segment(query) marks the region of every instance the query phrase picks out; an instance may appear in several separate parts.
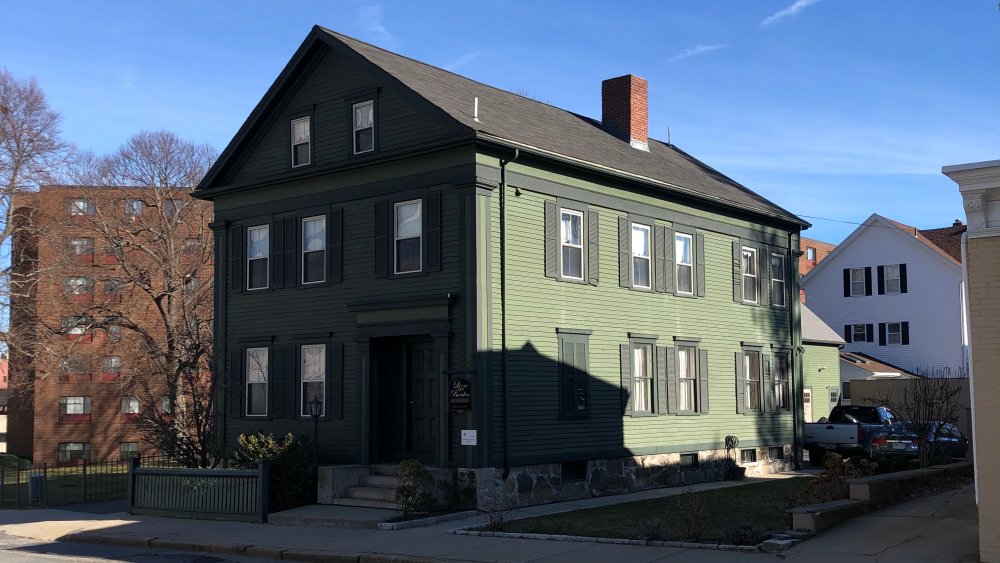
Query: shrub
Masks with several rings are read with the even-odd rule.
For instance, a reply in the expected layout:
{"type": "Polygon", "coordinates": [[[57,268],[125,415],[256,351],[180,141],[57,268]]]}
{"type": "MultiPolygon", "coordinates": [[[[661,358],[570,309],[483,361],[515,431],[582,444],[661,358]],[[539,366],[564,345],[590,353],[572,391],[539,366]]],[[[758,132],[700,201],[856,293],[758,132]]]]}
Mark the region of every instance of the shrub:
{"type": "Polygon", "coordinates": [[[0,467],[6,470],[15,470],[19,468],[23,470],[28,469],[32,466],[32,462],[29,460],[20,458],[11,454],[0,453],[0,467]]]}
{"type": "Polygon", "coordinates": [[[312,463],[312,449],[307,439],[303,436],[294,436],[291,432],[279,440],[272,434],[258,433],[254,434],[241,434],[237,440],[237,449],[234,453],[231,466],[237,469],[256,469],[260,461],[269,462],[269,512],[275,512],[309,504],[315,502],[316,492],[313,488],[312,463]]]}
{"type": "Polygon", "coordinates": [[[688,489],[683,493],[677,496],[673,504],[673,513],[678,514],[680,532],[684,540],[692,542],[701,542],[707,530],[706,520],[709,515],[710,507],[701,495],[694,494],[694,490],[688,489]]]}
{"type": "Polygon", "coordinates": [[[437,485],[443,494],[445,503],[449,510],[457,510],[465,508],[474,508],[476,503],[475,493],[476,489],[475,473],[471,472],[467,473],[464,481],[459,478],[458,471],[452,471],[450,480],[442,479],[437,481],[437,485]]]}
{"type": "Polygon", "coordinates": [[[434,509],[436,504],[433,494],[434,481],[431,475],[421,463],[412,459],[401,462],[398,469],[398,476],[401,483],[396,490],[395,497],[404,516],[417,512],[424,512],[434,509]]]}
{"type": "Polygon", "coordinates": [[[757,545],[769,538],[769,533],[763,528],[759,526],[744,523],[730,528],[725,531],[725,536],[727,543],[735,545],[757,545]]]}
{"type": "Polygon", "coordinates": [[[877,471],[879,465],[867,459],[859,457],[853,461],[845,461],[841,455],[830,451],[824,458],[825,472],[813,480],[810,488],[813,501],[819,503],[848,498],[849,494],[849,485],[848,480],[871,475],[877,471]]]}
{"type": "Polygon", "coordinates": [[[640,521],[636,530],[636,538],[649,541],[663,541],[668,539],[669,533],[668,528],[662,518],[654,518],[640,521]]]}

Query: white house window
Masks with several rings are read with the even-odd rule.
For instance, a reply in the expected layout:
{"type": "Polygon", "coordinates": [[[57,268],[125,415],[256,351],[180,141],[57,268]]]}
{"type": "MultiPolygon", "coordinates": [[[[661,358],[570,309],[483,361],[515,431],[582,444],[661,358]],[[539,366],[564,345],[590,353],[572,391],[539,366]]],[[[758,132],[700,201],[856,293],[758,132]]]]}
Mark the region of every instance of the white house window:
{"type": "Polygon", "coordinates": [[[676,233],[675,241],[676,292],[680,294],[693,294],[693,269],[692,246],[692,236],[687,234],[676,233]]]}
{"type": "Polygon", "coordinates": [[[325,416],[325,384],[326,374],[325,345],[302,345],[301,350],[301,400],[301,416],[311,416],[310,402],[317,399],[321,402],[320,416],[325,416]]]}
{"type": "Polygon", "coordinates": [[[896,265],[888,265],[884,266],[885,286],[885,291],[887,294],[892,293],[901,293],[901,282],[900,267],[897,263],[896,265]]]}
{"type": "Polygon", "coordinates": [[[632,282],[634,287],[645,289],[651,289],[651,260],[650,227],[646,225],[636,224],[632,224],[632,249],[633,277],[632,282]]]}
{"type": "Polygon", "coordinates": [[[310,116],[299,118],[291,121],[291,149],[292,167],[307,165],[311,163],[311,145],[310,116]]]}
{"type": "Polygon", "coordinates": [[[756,350],[744,350],[743,357],[743,367],[745,383],[745,411],[758,412],[761,410],[761,369],[760,352],[756,350]]]}
{"type": "Polygon", "coordinates": [[[315,283],[325,281],[325,259],[326,221],[324,216],[306,218],[302,220],[302,283],[315,283]]]}
{"type": "Polygon", "coordinates": [[[900,322],[890,322],[886,324],[886,329],[887,343],[890,345],[902,345],[902,327],[900,322]]]}
{"type": "Polygon", "coordinates": [[[867,328],[866,324],[860,323],[850,325],[852,326],[852,341],[857,342],[865,342],[867,339],[867,328]]]}
{"type": "Polygon", "coordinates": [[[353,105],[353,126],[354,154],[358,154],[374,150],[374,104],[372,100],[359,103],[353,105]]]}
{"type": "Polygon", "coordinates": [[[93,201],[83,198],[75,198],[67,201],[67,212],[72,216],[85,216],[94,215],[96,211],[96,207],[93,201]]]}
{"type": "Polygon", "coordinates": [[[678,383],[678,409],[683,412],[692,412],[696,410],[696,385],[697,363],[697,348],[690,346],[677,346],[678,383]]]}
{"type": "Polygon", "coordinates": [[[247,290],[268,288],[269,271],[269,229],[267,225],[248,227],[247,253],[247,290]]]}
{"type": "Polygon", "coordinates": [[[653,376],[654,372],[653,359],[653,344],[632,344],[632,375],[633,379],[632,386],[632,412],[653,413],[653,376]]]}
{"type": "Polygon", "coordinates": [[[753,303],[758,303],[758,273],[757,250],[752,248],[742,247],[741,254],[742,288],[742,298],[744,302],[753,303]]]}
{"type": "Polygon", "coordinates": [[[267,416],[268,388],[268,348],[262,348],[247,348],[246,353],[246,416],[267,416]]]}
{"type": "Polygon", "coordinates": [[[790,375],[789,356],[787,352],[779,352],[774,355],[774,377],[773,382],[774,388],[773,392],[775,401],[774,408],[777,409],[788,410],[790,407],[790,375]]]}
{"type": "Polygon", "coordinates": [[[770,296],[772,305],[782,307],[786,306],[786,287],[785,257],[780,254],[771,253],[771,279],[770,296]]]}
{"type": "Polygon", "coordinates": [[[394,238],[395,260],[395,274],[418,272],[422,269],[422,203],[419,199],[414,201],[402,202],[394,204],[394,238]]]}
{"type": "Polygon", "coordinates": [[[582,233],[583,221],[583,216],[582,212],[566,209],[562,209],[560,213],[561,219],[561,277],[569,279],[583,280],[583,237],[582,233]]]}
{"type": "Polygon", "coordinates": [[[852,268],[850,271],[850,290],[851,296],[864,296],[866,293],[865,270],[864,268],[852,268]]]}

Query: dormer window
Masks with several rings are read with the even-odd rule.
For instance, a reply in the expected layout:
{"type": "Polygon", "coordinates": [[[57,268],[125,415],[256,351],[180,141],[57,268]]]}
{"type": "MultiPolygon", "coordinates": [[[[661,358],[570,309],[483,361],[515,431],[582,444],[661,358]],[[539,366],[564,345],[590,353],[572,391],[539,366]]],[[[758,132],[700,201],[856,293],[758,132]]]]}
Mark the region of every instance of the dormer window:
{"type": "Polygon", "coordinates": [[[358,154],[368,152],[374,150],[374,105],[373,100],[353,104],[353,134],[354,154],[358,154]]]}
{"type": "Polygon", "coordinates": [[[310,118],[309,116],[297,119],[291,121],[291,148],[292,168],[311,164],[311,135],[310,118]]]}

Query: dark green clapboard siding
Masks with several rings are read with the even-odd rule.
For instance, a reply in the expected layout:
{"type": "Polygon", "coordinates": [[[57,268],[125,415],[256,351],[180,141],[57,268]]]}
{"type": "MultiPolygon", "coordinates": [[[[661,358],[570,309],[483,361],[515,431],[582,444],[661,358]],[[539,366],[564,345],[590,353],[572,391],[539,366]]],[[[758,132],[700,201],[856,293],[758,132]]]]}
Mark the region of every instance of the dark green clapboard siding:
{"type": "MultiPolygon", "coordinates": [[[[790,338],[788,311],[742,305],[732,302],[732,236],[705,230],[706,298],[696,299],[619,288],[617,235],[619,210],[590,205],[600,216],[600,281],[597,287],[585,284],[560,282],[544,277],[544,202],[555,197],[532,192],[530,182],[515,197],[511,188],[507,198],[507,306],[510,431],[509,454],[512,459],[573,459],[574,452],[617,451],[685,451],[690,446],[717,444],[721,449],[725,435],[736,434],[743,443],[780,444],[792,441],[792,418],[789,414],[745,416],[736,413],[734,353],[740,350],[741,341],[788,345],[790,338]],[[710,413],[697,416],[622,417],[621,410],[619,345],[628,342],[628,332],[659,335],[658,346],[673,346],[673,336],[696,337],[709,355],[710,413]],[[560,418],[557,327],[593,330],[590,339],[590,417],[578,420],[560,418]]],[[[499,220],[493,221],[493,286],[500,287],[499,248],[499,220]]],[[[493,303],[494,349],[500,350],[500,304],[496,290],[493,303]]],[[[503,430],[502,412],[493,417],[499,433],[503,430]]],[[[629,198],[629,192],[607,188],[607,193],[629,198]]],[[[493,455],[502,456],[502,442],[496,441],[493,455]]],[[[498,198],[493,198],[494,218],[499,215],[498,198]]],[[[494,363],[495,374],[500,377],[500,361],[494,363]]],[[[497,392],[494,399],[502,402],[503,396],[497,392]]]]}
{"type": "Polygon", "coordinates": [[[411,147],[415,148],[446,136],[446,130],[425,113],[419,111],[388,84],[377,83],[369,73],[357,65],[334,53],[328,51],[318,62],[314,70],[288,97],[257,135],[240,165],[225,183],[240,184],[290,171],[290,120],[312,113],[313,166],[325,166],[353,159],[351,103],[359,101],[355,96],[377,91],[376,133],[379,152],[391,152],[411,147]]]}

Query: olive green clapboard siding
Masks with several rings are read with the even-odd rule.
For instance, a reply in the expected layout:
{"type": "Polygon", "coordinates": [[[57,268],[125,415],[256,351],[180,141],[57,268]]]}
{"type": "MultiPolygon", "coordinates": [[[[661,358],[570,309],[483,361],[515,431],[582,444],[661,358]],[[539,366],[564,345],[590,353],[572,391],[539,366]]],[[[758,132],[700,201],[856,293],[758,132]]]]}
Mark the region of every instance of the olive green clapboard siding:
{"type": "MultiPolygon", "coordinates": [[[[741,341],[790,346],[788,311],[733,303],[732,277],[732,236],[701,230],[705,237],[706,298],[694,299],[619,288],[618,275],[618,219],[622,211],[590,205],[600,216],[600,282],[598,286],[557,281],[544,277],[544,202],[554,198],[533,192],[528,181],[516,196],[513,185],[507,191],[507,315],[510,399],[509,458],[572,458],[575,452],[616,451],[685,451],[686,445],[717,444],[721,448],[726,435],[735,434],[744,444],[782,444],[792,442],[792,417],[789,413],[744,416],[736,413],[735,353],[740,351],[741,341]],[[629,332],[659,335],[658,346],[673,346],[673,336],[701,338],[701,347],[709,353],[710,413],[696,416],[622,417],[621,412],[619,344],[627,343],[629,332]],[[556,327],[591,330],[589,360],[591,403],[589,419],[560,419],[556,327]]],[[[494,350],[500,350],[500,316],[499,219],[493,222],[494,350]]],[[[493,419],[497,435],[495,456],[502,456],[503,411],[499,408],[493,419]]],[[[628,192],[606,188],[606,192],[619,197],[632,197],[628,192]]],[[[499,217],[498,198],[494,197],[493,217],[499,217]]],[[[500,378],[500,363],[494,362],[494,373],[500,378]]],[[[502,393],[496,392],[493,400],[503,401],[502,393]]]]}
{"type": "Polygon", "coordinates": [[[829,397],[827,391],[828,387],[835,387],[839,389],[841,384],[840,375],[839,346],[835,345],[804,344],[803,363],[803,388],[812,388],[812,397],[813,419],[816,420],[829,415],[829,397]]]}
{"type": "MultiPolygon", "coordinates": [[[[240,218],[240,211],[266,206],[275,216],[311,207],[310,212],[298,212],[299,217],[313,214],[315,208],[335,205],[343,209],[343,282],[315,287],[298,287],[249,293],[231,291],[228,264],[225,269],[227,349],[232,350],[259,342],[273,341],[273,346],[308,344],[303,335],[319,336],[321,342],[328,334],[335,344],[343,345],[343,417],[338,420],[322,420],[319,425],[319,445],[327,462],[358,463],[363,445],[359,442],[360,408],[357,314],[349,310],[350,304],[380,299],[395,300],[439,298],[449,294],[457,295],[462,286],[462,266],[460,253],[459,194],[453,187],[435,186],[442,192],[442,271],[414,277],[376,278],[374,262],[375,204],[386,197],[370,197],[343,202],[336,189],[316,190],[310,186],[290,186],[287,191],[280,186],[256,190],[251,199],[245,194],[221,197],[215,201],[231,224],[253,224],[240,218]],[[294,199],[282,198],[288,193],[296,194],[294,199]],[[245,207],[249,198],[257,207],[245,207]]],[[[227,448],[231,448],[236,437],[240,432],[312,433],[312,421],[308,419],[277,418],[266,420],[228,417],[227,448]]],[[[463,334],[457,327],[464,327],[461,306],[450,307],[451,336],[449,340],[449,365],[461,365],[463,334]]],[[[428,188],[403,175],[398,178],[399,191],[428,188]]],[[[241,381],[242,374],[231,369],[227,353],[227,382],[241,381]]],[[[347,188],[333,176],[325,178],[328,186],[347,188]]]]}
{"type": "Polygon", "coordinates": [[[419,146],[448,137],[448,131],[425,112],[419,111],[391,85],[375,80],[372,73],[341,55],[328,50],[318,54],[314,69],[285,95],[255,138],[250,140],[248,152],[222,184],[240,184],[290,171],[290,120],[312,114],[312,134],[313,166],[318,167],[339,163],[354,158],[352,142],[353,128],[351,105],[377,89],[375,128],[378,152],[385,153],[419,146]]]}

